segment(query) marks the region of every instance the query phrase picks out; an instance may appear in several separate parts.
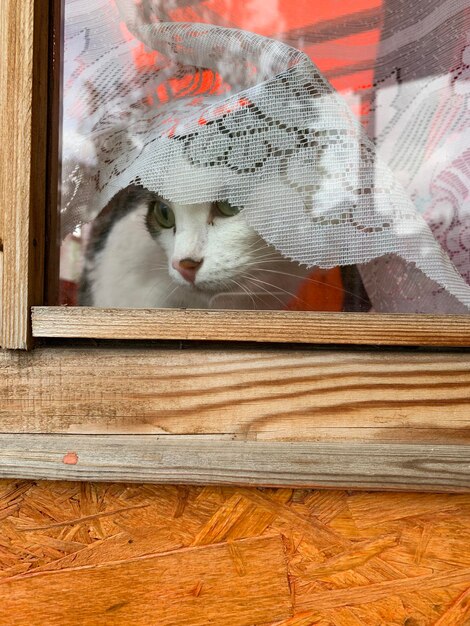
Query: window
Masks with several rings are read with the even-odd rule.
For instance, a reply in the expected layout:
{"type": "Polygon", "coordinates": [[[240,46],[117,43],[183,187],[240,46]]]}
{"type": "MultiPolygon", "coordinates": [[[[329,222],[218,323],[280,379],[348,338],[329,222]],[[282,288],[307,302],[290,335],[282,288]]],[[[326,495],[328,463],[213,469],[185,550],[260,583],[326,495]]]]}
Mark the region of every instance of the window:
{"type": "MultiPolygon", "coordinates": [[[[123,337],[209,338],[197,321],[210,319],[214,339],[226,338],[233,319],[235,339],[254,339],[242,329],[256,319],[256,339],[351,342],[348,331],[352,318],[335,315],[328,319],[335,335],[323,338],[317,315],[285,315],[285,311],[370,312],[352,319],[363,326],[356,342],[455,344],[450,335],[461,332],[462,319],[448,318],[449,333],[435,333],[434,319],[419,320],[419,336],[412,329],[417,320],[390,320],[397,332],[387,333],[387,318],[371,321],[371,313],[467,314],[470,290],[466,281],[470,260],[465,242],[466,227],[462,202],[455,199],[456,188],[443,193],[441,180],[450,178],[463,151],[463,142],[452,142],[452,129],[431,141],[442,107],[465,108],[457,96],[460,77],[444,54],[425,70],[417,68],[421,47],[429,48],[438,35],[430,30],[412,51],[396,21],[396,7],[371,2],[342,7],[326,1],[319,10],[275,3],[238,8],[226,3],[160,3],[104,0],[90,13],[86,2],[65,2],[65,35],[62,138],[61,231],[66,234],[61,253],[61,303],[139,309],[277,310],[279,314],[229,315],[135,311],[127,321],[121,310],[123,337]],[[304,54],[310,55],[347,101],[353,113],[339,100],[304,54]],[[397,49],[387,56],[380,34],[396,31],[397,49]],[[356,116],[378,145],[379,158],[357,122],[356,116]],[[301,321],[306,333],[280,331],[301,321]],[[444,88],[440,76],[446,72],[454,78],[444,88]],[[362,60],[359,65],[347,62],[351,53],[362,60]],[[244,35],[225,27],[235,27],[253,31],[244,35]],[[408,138],[405,128],[415,128],[408,138]]],[[[82,336],[111,336],[105,311],[47,310],[34,315],[36,334],[57,333],[59,317],[67,314],[67,327],[82,336]]],[[[457,36],[446,44],[453,53],[461,45],[457,36]]],[[[409,9],[409,18],[418,22],[424,17],[409,9]]]]}
{"type": "MultiPolygon", "coordinates": [[[[181,6],[166,13],[165,3],[146,3],[137,8],[131,1],[115,5],[106,1],[91,15],[87,3],[65,2],[65,71],[62,162],[62,227],[67,236],[62,251],[62,273],[65,302],[98,306],[225,309],[369,310],[370,304],[357,271],[307,267],[285,257],[287,249],[298,260],[314,259],[320,233],[325,240],[329,217],[304,215],[308,206],[319,199],[317,170],[333,157],[320,148],[332,133],[337,133],[330,148],[340,141],[343,161],[348,160],[345,138],[353,129],[334,130],[334,119],[319,121],[320,111],[329,106],[327,88],[310,72],[325,100],[317,102],[300,70],[291,78],[289,66],[300,65],[292,49],[284,44],[281,50],[286,59],[277,60],[279,42],[271,41],[271,50],[263,49],[269,39],[245,33],[211,25],[203,26],[201,32],[161,31],[154,41],[148,41],[143,32],[157,28],[156,19],[183,19],[181,6]],[[184,55],[201,55],[200,65],[182,69],[182,59],[161,52],[166,36],[175,44],[185,36],[184,55]],[[300,241],[290,230],[304,231],[312,241],[300,241]],[[262,68],[264,56],[274,68],[262,68]],[[266,83],[265,91],[259,90],[261,80],[266,83]],[[81,290],[76,293],[81,274],[81,290]],[[321,225],[312,229],[317,218],[321,225]]],[[[220,21],[262,33],[292,16],[292,7],[273,7],[269,25],[257,10],[229,6],[217,7],[220,21]]],[[[208,6],[193,2],[186,26],[209,19],[208,6]]],[[[318,20],[318,14],[304,2],[308,20],[318,20]]]]}
{"type": "MultiPolygon", "coordinates": [[[[1,180],[3,263],[2,346],[9,349],[29,347],[34,336],[45,343],[28,354],[2,353],[0,391],[5,403],[0,439],[3,475],[231,482],[437,489],[467,489],[470,364],[465,350],[425,351],[410,349],[338,349],[338,344],[382,344],[418,346],[469,346],[470,327],[467,315],[287,310],[256,310],[113,308],[57,306],[59,290],[57,195],[57,136],[59,127],[61,22],[59,3],[51,3],[51,10],[32,0],[17,6],[8,1],[1,16],[3,57],[9,60],[1,75],[1,124],[6,150],[2,155],[1,180]],[[80,344],[66,338],[143,339],[151,342],[80,344]],[[215,340],[223,343],[186,344],[183,351],[174,343],[162,345],[158,340],[215,340]],[[232,340],[287,343],[274,349],[271,345],[229,345],[232,340]],[[291,346],[295,343],[336,344],[326,350],[291,346]]],[[[352,15],[342,23],[360,30],[365,18],[380,27],[382,12],[370,6],[362,17],[352,15]]],[[[392,96],[403,77],[396,73],[384,78],[384,87],[392,96]]],[[[419,94],[430,68],[421,67],[413,88],[419,94]]],[[[448,189],[440,177],[434,187],[443,203],[448,189]]],[[[388,150],[393,142],[385,126],[380,128],[388,150]]],[[[331,24],[316,28],[326,42],[331,24]]],[[[363,71],[362,60],[351,67],[353,76],[363,71]]],[[[367,50],[377,50],[372,34],[367,50]]],[[[454,71],[456,83],[464,72],[454,71]]],[[[405,115],[404,130],[412,128],[405,115]]],[[[458,290],[462,284],[459,278],[452,288],[458,290]]],[[[335,78],[334,66],[328,77],[335,78]]]]}

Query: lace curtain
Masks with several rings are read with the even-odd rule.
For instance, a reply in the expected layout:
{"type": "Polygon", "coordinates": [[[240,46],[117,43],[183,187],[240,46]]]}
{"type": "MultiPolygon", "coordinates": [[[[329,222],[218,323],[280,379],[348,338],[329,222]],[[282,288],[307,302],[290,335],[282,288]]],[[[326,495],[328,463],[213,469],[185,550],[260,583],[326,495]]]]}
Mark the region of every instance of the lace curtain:
{"type": "Polygon", "coordinates": [[[375,312],[468,313],[470,305],[469,134],[469,14],[462,0],[410,3],[403,0],[390,0],[383,6],[356,1],[345,16],[292,26],[290,12],[283,2],[251,3],[266,10],[257,28],[271,37],[243,30],[228,19],[238,14],[231,3],[218,0],[99,1],[67,0],[65,30],[63,190],[62,222],[64,235],[93,218],[118,190],[135,181],[173,201],[187,203],[225,199],[242,208],[247,221],[286,257],[312,268],[357,264],[375,312]],[[343,93],[333,90],[327,78],[343,93]]]}

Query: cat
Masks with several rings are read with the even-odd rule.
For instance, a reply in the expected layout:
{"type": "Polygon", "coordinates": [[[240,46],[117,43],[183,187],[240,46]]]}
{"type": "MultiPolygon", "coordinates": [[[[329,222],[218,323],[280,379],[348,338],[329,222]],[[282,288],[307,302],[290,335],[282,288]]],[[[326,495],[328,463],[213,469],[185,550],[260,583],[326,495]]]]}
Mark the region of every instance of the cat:
{"type": "Polygon", "coordinates": [[[149,308],[174,307],[208,309],[284,309],[295,296],[298,288],[311,271],[281,256],[274,247],[267,244],[244,219],[243,212],[226,202],[211,202],[188,205],[177,205],[138,185],[131,185],[117,193],[94,221],[87,247],[79,291],[79,305],[100,307],[149,308]]]}

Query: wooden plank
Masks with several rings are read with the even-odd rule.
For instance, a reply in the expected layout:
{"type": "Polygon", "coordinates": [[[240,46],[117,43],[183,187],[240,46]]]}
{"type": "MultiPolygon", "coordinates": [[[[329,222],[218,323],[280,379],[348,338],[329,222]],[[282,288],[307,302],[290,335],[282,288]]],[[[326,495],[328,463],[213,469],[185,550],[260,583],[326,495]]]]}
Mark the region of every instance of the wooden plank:
{"type": "MultiPolygon", "coordinates": [[[[2,343],[3,313],[3,257],[3,247],[1,237],[0,238],[0,348],[2,347],[2,343]]],[[[1,224],[1,218],[0,221],[1,224]]]]}
{"type": "Polygon", "coordinates": [[[99,309],[91,307],[33,307],[33,335],[37,337],[132,339],[184,339],[269,342],[401,345],[442,346],[470,346],[470,316],[451,316],[343,313],[321,313],[294,311],[236,311],[149,309],[99,309]]]}
{"type": "Polygon", "coordinates": [[[169,553],[131,559],[112,565],[64,569],[59,571],[20,576],[0,583],[2,602],[0,624],[29,623],[56,625],[75,622],[89,625],[114,624],[157,624],[161,626],[204,626],[209,623],[215,626],[250,626],[283,619],[293,614],[287,576],[287,566],[282,542],[278,536],[237,541],[232,543],[177,550],[169,553]]]}
{"type": "Polygon", "coordinates": [[[204,434],[244,440],[303,441],[321,441],[348,444],[355,442],[429,444],[470,444],[470,355],[466,353],[427,353],[420,351],[344,351],[305,349],[243,349],[239,347],[212,349],[191,347],[181,350],[157,345],[123,344],[110,346],[40,347],[29,353],[0,352],[0,433],[146,434],[204,434]]]}
{"type": "Polygon", "coordinates": [[[5,351],[0,354],[0,442],[0,475],[30,478],[55,478],[205,483],[263,484],[440,491],[467,491],[470,486],[470,354],[389,350],[385,352],[266,348],[257,350],[236,347],[219,350],[193,347],[185,349],[135,343],[105,347],[92,344],[79,347],[43,346],[30,353],[5,351]]]}
{"type": "Polygon", "coordinates": [[[470,491],[470,446],[392,444],[334,444],[311,442],[248,442],[223,440],[208,436],[166,436],[136,435],[132,436],[26,435],[11,434],[0,436],[0,477],[149,482],[173,484],[251,484],[279,486],[317,486],[335,488],[415,490],[428,491],[470,491]]]}
{"type": "Polygon", "coordinates": [[[48,43],[48,3],[40,0],[3,0],[0,15],[0,51],[2,59],[8,61],[0,64],[0,126],[3,148],[0,163],[0,204],[4,216],[3,227],[4,272],[3,277],[3,320],[1,345],[6,348],[27,348],[30,334],[29,306],[42,303],[43,287],[44,231],[46,160],[48,43]]]}
{"type": "Polygon", "coordinates": [[[60,249],[61,242],[60,223],[60,205],[61,157],[60,152],[61,146],[62,112],[63,98],[62,93],[63,53],[64,37],[63,0],[49,0],[50,4],[49,25],[49,54],[48,109],[47,158],[45,252],[44,285],[44,296],[43,303],[49,305],[55,305],[59,303],[60,249]]]}

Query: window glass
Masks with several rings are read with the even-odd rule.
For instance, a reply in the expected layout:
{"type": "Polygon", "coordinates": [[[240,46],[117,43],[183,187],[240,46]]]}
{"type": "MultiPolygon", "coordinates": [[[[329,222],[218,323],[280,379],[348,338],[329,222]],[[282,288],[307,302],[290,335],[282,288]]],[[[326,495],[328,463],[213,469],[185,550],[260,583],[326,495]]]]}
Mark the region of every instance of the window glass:
{"type": "Polygon", "coordinates": [[[468,314],[470,304],[470,258],[468,114],[468,49],[464,26],[464,2],[445,4],[432,0],[417,5],[403,0],[320,0],[253,0],[243,3],[226,0],[65,0],[61,205],[61,303],[105,307],[171,307],[468,314]]]}

